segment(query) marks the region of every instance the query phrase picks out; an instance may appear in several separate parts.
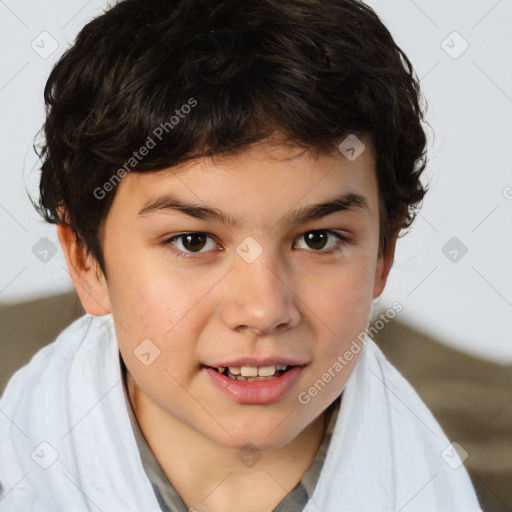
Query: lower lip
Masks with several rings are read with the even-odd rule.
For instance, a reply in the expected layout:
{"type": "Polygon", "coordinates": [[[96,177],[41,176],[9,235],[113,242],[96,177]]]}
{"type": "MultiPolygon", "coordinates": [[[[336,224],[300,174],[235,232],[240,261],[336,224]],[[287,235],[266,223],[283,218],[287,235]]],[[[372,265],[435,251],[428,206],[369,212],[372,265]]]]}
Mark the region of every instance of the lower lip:
{"type": "Polygon", "coordinates": [[[304,367],[296,366],[286,372],[280,376],[273,379],[256,381],[242,381],[231,379],[223,375],[216,370],[204,367],[203,369],[214,384],[229,397],[238,403],[249,404],[257,404],[262,405],[278,401],[288,393],[293,387],[301,376],[304,367]]]}

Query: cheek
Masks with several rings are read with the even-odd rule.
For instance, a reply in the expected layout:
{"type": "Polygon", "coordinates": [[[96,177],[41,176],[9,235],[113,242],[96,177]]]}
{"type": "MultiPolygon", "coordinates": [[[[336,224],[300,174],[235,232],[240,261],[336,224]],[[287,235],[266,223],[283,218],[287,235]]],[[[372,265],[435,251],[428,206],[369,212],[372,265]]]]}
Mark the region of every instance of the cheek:
{"type": "Polygon", "coordinates": [[[312,312],[309,316],[317,325],[318,331],[327,334],[318,336],[316,342],[315,361],[305,385],[298,398],[301,404],[304,398],[310,401],[307,411],[318,414],[337,397],[344,387],[358,359],[362,345],[359,337],[368,324],[371,310],[373,277],[370,271],[373,266],[361,259],[357,265],[352,265],[344,271],[332,276],[328,286],[323,287],[323,293],[316,293],[312,304],[312,312]]]}
{"type": "Polygon", "coordinates": [[[331,274],[320,286],[316,286],[314,293],[305,294],[306,298],[305,302],[312,313],[311,318],[318,323],[320,329],[327,334],[323,353],[326,359],[334,359],[349,346],[368,325],[371,311],[374,274],[374,263],[368,259],[361,258],[356,264],[350,265],[336,273],[331,274]]]}
{"type": "Polygon", "coordinates": [[[119,264],[113,267],[109,274],[108,288],[113,312],[119,320],[123,319],[130,326],[130,330],[146,337],[156,336],[161,337],[176,325],[193,306],[198,300],[194,291],[194,286],[178,271],[154,261],[150,261],[142,250],[140,253],[134,252],[119,260],[119,264]]]}
{"type": "MultiPolygon", "coordinates": [[[[216,281],[209,279],[191,279],[187,273],[169,269],[164,271],[157,265],[134,264],[133,269],[128,273],[129,263],[125,263],[112,271],[109,284],[113,316],[116,320],[116,329],[121,352],[127,366],[137,380],[152,388],[155,374],[160,374],[165,370],[181,382],[186,382],[193,374],[196,369],[196,343],[208,317],[206,294],[216,281]],[[149,351],[151,360],[154,354],[158,355],[148,369],[138,357],[149,351]]],[[[170,375],[166,375],[164,380],[168,380],[170,375]]]]}
{"type": "MultiPolygon", "coordinates": [[[[137,296],[125,294],[117,312],[113,309],[114,315],[117,313],[116,332],[122,357],[138,385],[150,396],[163,407],[165,406],[165,397],[172,396],[178,397],[182,391],[181,385],[187,385],[197,369],[196,342],[202,326],[197,322],[191,322],[187,313],[193,317],[190,304],[177,292],[173,293],[165,292],[163,288],[154,284],[138,290],[137,296]]],[[[123,283],[120,290],[127,284],[123,283]]]]}

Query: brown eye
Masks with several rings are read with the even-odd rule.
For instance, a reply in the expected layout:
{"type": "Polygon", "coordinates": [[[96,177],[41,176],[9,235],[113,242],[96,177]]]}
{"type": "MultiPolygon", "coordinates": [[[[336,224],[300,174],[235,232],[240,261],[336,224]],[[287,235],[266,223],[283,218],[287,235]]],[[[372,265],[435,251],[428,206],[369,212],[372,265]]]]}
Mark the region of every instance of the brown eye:
{"type": "Polygon", "coordinates": [[[209,234],[198,232],[190,232],[188,233],[182,233],[171,238],[165,241],[164,245],[170,246],[179,256],[194,256],[195,254],[199,255],[212,249],[218,248],[218,244],[216,244],[214,239],[209,234]],[[209,243],[211,247],[207,247],[209,243]],[[202,250],[206,248],[208,250],[202,250]]]}
{"type": "Polygon", "coordinates": [[[191,234],[182,235],[180,238],[182,239],[182,243],[185,249],[191,252],[200,251],[205,245],[207,237],[206,235],[199,233],[189,233],[191,234]]]}
{"type": "Polygon", "coordinates": [[[319,231],[312,231],[305,234],[304,238],[309,247],[316,250],[320,250],[323,249],[327,241],[328,237],[325,232],[319,231]]]}
{"type": "MultiPolygon", "coordinates": [[[[298,238],[298,242],[304,240],[307,249],[311,249],[315,252],[329,253],[338,248],[347,242],[347,239],[343,236],[331,230],[313,230],[305,233],[298,238]],[[332,242],[328,240],[331,238],[332,242]]],[[[298,248],[304,248],[303,246],[298,248]]]]}

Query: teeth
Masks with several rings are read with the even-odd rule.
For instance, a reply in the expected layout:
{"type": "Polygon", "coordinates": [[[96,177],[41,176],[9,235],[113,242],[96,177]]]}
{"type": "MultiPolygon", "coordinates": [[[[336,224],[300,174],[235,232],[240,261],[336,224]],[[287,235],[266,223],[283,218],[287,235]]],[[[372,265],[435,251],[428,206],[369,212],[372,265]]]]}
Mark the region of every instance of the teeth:
{"type": "MultiPolygon", "coordinates": [[[[271,365],[263,367],[258,367],[246,365],[241,367],[228,367],[229,373],[238,380],[243,380],[247,377],[271,377],[275,375],[277,371],[285,371],[288,367],[288,365],[281,365],[271,365]]],[[[226,367],[218,367],[217,370],[219,373],[223,373],[226,369],[226,367]]]]}
{"type": "Polygon", "coordinates": [[[244,377],[254,377],[258,376],[258,367],[244,366],[242,367],[241,368],[241,375],[244,377]]]}
{"type": "Polygon", "coordinates": [[[267,376],[271,376],[275,375],[276,370],[276,366],[274,365],[270,365],[272,366],[260,367],[257,370],[258,377],[259,376],[263,377],[267,376]]]}

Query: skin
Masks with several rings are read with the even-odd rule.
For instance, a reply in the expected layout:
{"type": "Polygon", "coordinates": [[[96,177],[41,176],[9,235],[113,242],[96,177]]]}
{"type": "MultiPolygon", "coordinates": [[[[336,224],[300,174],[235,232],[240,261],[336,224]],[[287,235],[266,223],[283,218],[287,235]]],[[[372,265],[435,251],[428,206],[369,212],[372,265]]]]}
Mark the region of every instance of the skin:
{"type": "Polygon", "coordinates": [[[123,178],[101,231],[108,281],[94,259],[78,245],[70,228],[58,225],[58,234],[75,287],[87,312],[96,316],[112,313],[121,354],[128,370],[128,389],[138,422],[157,460],[187,505],[201,512],[272,510],[298,482],[313,460],[324,435],[324,411],[341,392],[358,359],[358,355],[305,406],[296,397],[318,380],[368,325],[372,301],[382,293],[393,261],[396,236],[386,254],[379,253],[378,191],[374,155],[370,141],[365,139],[366,150],[352,162],[340,153],[319,156],[290,145],[264,142],[231,157],[196,160],[156,173],[132,173],[123,178]],[[282,355],[308,363],[295,387],[280,400],[266,405],[240,404],[223,395],[209,380],[200,366],[249,354],[258,357],[282,355]],[[149,200],[165,192],[170,193],[184,201],[219,209],[240,221],[240,227],[227,226],[215,220],[200,220],[170,209],[139,216],[139,212],[149,200]],[[321,202],[348,191],[365,195],[369,208],[337,212],[323,218],[296,225],[286,223],[285,216],[296,209],[321,202]],[[334,230],[347,237],[348,243],[341,243],[331,234],[324,247],[308,245],[303,235],[312,230],[334,230]],[[190,249],[182,238],[166,243],[172,236],[193,231],[211,234],[201,245],[192,245],[192,257],[179,257],[175,251],[190,249]],[[133,354],[137,346],[148,337],[160,349],[160,356],[147,367],[133,354]],[[236,247],[248,236],[253,237],[264,251],[250,264],[237,254],[236,247]],[[253,467],[246,467],[236,455],[250,441],[263,456],[253,467]]]}

